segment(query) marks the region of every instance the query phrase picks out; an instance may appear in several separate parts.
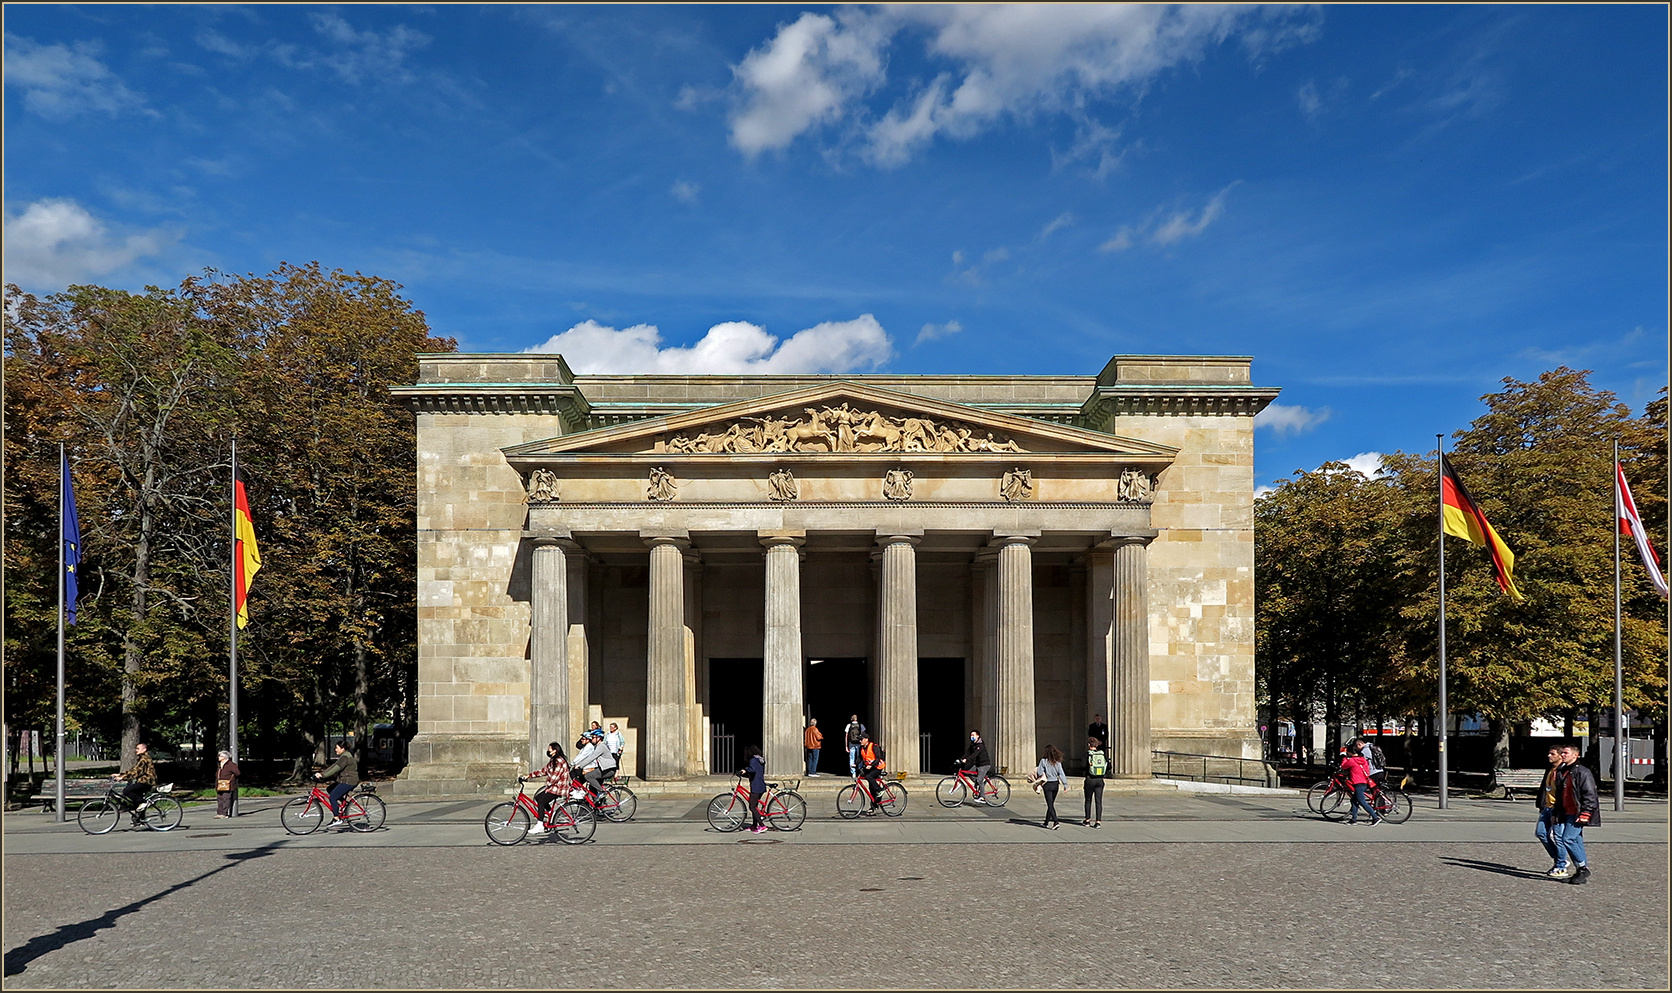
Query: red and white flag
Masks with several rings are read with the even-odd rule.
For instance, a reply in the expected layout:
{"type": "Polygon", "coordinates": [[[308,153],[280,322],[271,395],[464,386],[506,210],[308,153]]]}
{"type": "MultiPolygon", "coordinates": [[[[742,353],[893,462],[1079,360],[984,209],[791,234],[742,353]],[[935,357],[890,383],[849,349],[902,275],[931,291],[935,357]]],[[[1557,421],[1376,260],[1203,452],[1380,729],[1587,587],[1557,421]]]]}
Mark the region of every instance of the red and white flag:
{"type": "Polygon", "coordinates": [[[1653,548],[1632,497],[1621,466],[1616,462],[1617,482],[1617,517],[1621,535],[1629,535],[1634,539],[1646,570],[1659,595],[1667,599],[1669,595],[1668,582],[1662,571],[1660,562],[1653,548]]]}

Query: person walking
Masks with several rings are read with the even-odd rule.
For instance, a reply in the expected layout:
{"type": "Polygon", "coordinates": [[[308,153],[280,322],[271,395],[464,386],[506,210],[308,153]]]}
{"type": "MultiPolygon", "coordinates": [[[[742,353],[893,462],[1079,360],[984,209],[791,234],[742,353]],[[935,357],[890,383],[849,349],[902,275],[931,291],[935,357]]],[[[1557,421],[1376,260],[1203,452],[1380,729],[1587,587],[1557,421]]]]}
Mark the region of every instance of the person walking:
{"type": "Polygon", "coordinates": [[[1085,804],[1085,818],[1082,823],[1095,828],[1100,828],[1103,809],[1103,797],[1108,766],[1107,754],[1102,747],[1102,743],[1096,736],[1088,737],[1086,761],[1087,771],[1084,782],[1085,804]],[[1094,797],[1096,806],[1096,817],[1093,821],[1093,807],[1094,797]]]}
{"type": "Polygon", "coordinates": [[[229,751],[221,750],[218,754],[220,762],[216,776],[216,792],[217,812],[214,816],[218,819],[232,817],[235,801],[238,794],[239,766],[233,761],[229,751]]]}
{"type": "Polygon", "coordinates": [[[1591,770],[1580,762],[1580,748],[1569,742],[1562,747],[1562,761],[1553,778],[1554,809],[1559,819],[1558,844],[1562,849],[1571,872],[1563,877],[1571,884],[1586,884],[1592,874],[1587,862],[1582,830],[1588,825],[1600,823],[1597,782],[1591,770]]]}
{"type": "Polygon", "coordinates": [[[1372,783],[1369,773],[1368,760],[1355,751],[1349,751],[1343,759],[1342,766],[1347,772],[1348,780],[1353,790],[1352,807],[1348,824],[1358,824],[1358,813],[1361,807],[1370,818],[1370,825],[1374,826],[1379,824],[1381,819],[1367,800],[1367,792],[1372,783]]]}
{"type": "Polygon", "coordinates": [[[807,775],[811,778],[818,778],[819,775],[817,771],[823,736],[822,732],[818,728],[817,718],[810,718],[804,733],[804,746],[807,752],[807,775]]]}
{"type": "Polygon", "coordinates": [[[762,750],[759,745],[748,745],[745,750],[746,766],[741,772],[749,778],[750,808],[752,820],[751,833],[761,833],[768,830],[761,817],[760,802],[766,790],[766,783],[764,777],[765,768],[762,750]]]}
{"type": "Polygon", "coordinates": [[[1046,814],[1042,827],[1054,830],[1060,828],[1060,821],[1055,810],[1055,801],[1059,791],[1067,780],[1062,765],[1064,754],[1053,745],[1047,744],[1035,772],[1036,777],[1040,780],[1047,807],[1046,814]]]}
{"type": "Polygon", "coordinates": [[[1547,753],[1548,768],[1536,796],[1538,815],[1535,827],[1535,836],[1551,857],[1553,865],[1546,873],[1549,878],[1566,879],[1570,874],[1564,847],[1558,843],[1560,825],[1555,809],[1554,782],[1556,773],[1562,762],[1562,752],[1560,746],[1551,746],[1547,753]]]}
{"type": "Polygon", "coordinates": [[[859,720],[858,714],[853,714],[844,729],[844,740],[847,750],[850,769],[850,776],[857,776],[859,765],[859,752],[862,739],[866,736],[867,729],[859,720]]]}

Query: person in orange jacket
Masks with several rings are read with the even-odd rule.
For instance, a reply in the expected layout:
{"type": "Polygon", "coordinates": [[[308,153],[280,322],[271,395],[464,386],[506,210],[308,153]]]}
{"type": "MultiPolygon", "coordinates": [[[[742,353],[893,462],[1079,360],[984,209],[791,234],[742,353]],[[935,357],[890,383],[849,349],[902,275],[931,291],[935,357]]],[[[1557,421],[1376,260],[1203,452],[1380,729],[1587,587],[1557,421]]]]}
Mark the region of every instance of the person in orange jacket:
{"type": "Polygon", "coordinates": [[[807,751],[807,776],[814,778],[818,777],[817,770],[823,737],[822,732],[818,729],[816,718],[811,718],[804,733],[804,746],[807,751]]]}

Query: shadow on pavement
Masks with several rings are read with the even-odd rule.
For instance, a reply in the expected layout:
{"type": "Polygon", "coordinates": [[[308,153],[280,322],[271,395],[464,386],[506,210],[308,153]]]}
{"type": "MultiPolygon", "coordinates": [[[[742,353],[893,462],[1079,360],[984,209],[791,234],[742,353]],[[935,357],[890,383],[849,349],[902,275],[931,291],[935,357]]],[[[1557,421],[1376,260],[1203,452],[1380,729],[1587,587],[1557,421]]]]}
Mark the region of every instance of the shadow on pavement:
{"type": "Polygon", "coordinates": [[[275,848],[286,843],[282,838],[252,850],[226,854],[227,863],[193,878],[174,885],[151,896],[107,912],[93,919],[62,926],[52,933],[35,937],[17,948],[5,953],[3,975],[9,977],[23,973],[34,960],[79,941],[94,937],[99,931],[115,927],[119,919],[245,861],[270,855],[275,848]]]}
{"type": "Polygon", "coordinates": [[[1471,859],[1452,857],[1445,857],[1440,860],[1448,864],[1475,869],[1482,871],[1522,878],[1533,879],[1541,879],[1546,878],[1544,873],[1522,869],[1517,867],[1471,859]]]}

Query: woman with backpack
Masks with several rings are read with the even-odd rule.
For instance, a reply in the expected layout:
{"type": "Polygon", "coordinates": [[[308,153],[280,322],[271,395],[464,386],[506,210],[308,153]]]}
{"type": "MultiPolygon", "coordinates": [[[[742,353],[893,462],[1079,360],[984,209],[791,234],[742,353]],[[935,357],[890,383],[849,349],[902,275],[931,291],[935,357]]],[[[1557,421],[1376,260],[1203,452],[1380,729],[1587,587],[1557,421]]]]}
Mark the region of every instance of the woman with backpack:
{"type": "Polygon", "coordinates": [[[1096,737],[1089,737],[1087,743],[1087,772],[1084,782],[1085,804],[1085,818],[1081,824],[1096,828],[1100,827],[1103,808],[1103,796],[1108,768],[1108,758],[1102,747],[1102,742],[1096,737]],[[1094,796],[1096,804],[1096,820],[1092,819],[1094,796]]]}

